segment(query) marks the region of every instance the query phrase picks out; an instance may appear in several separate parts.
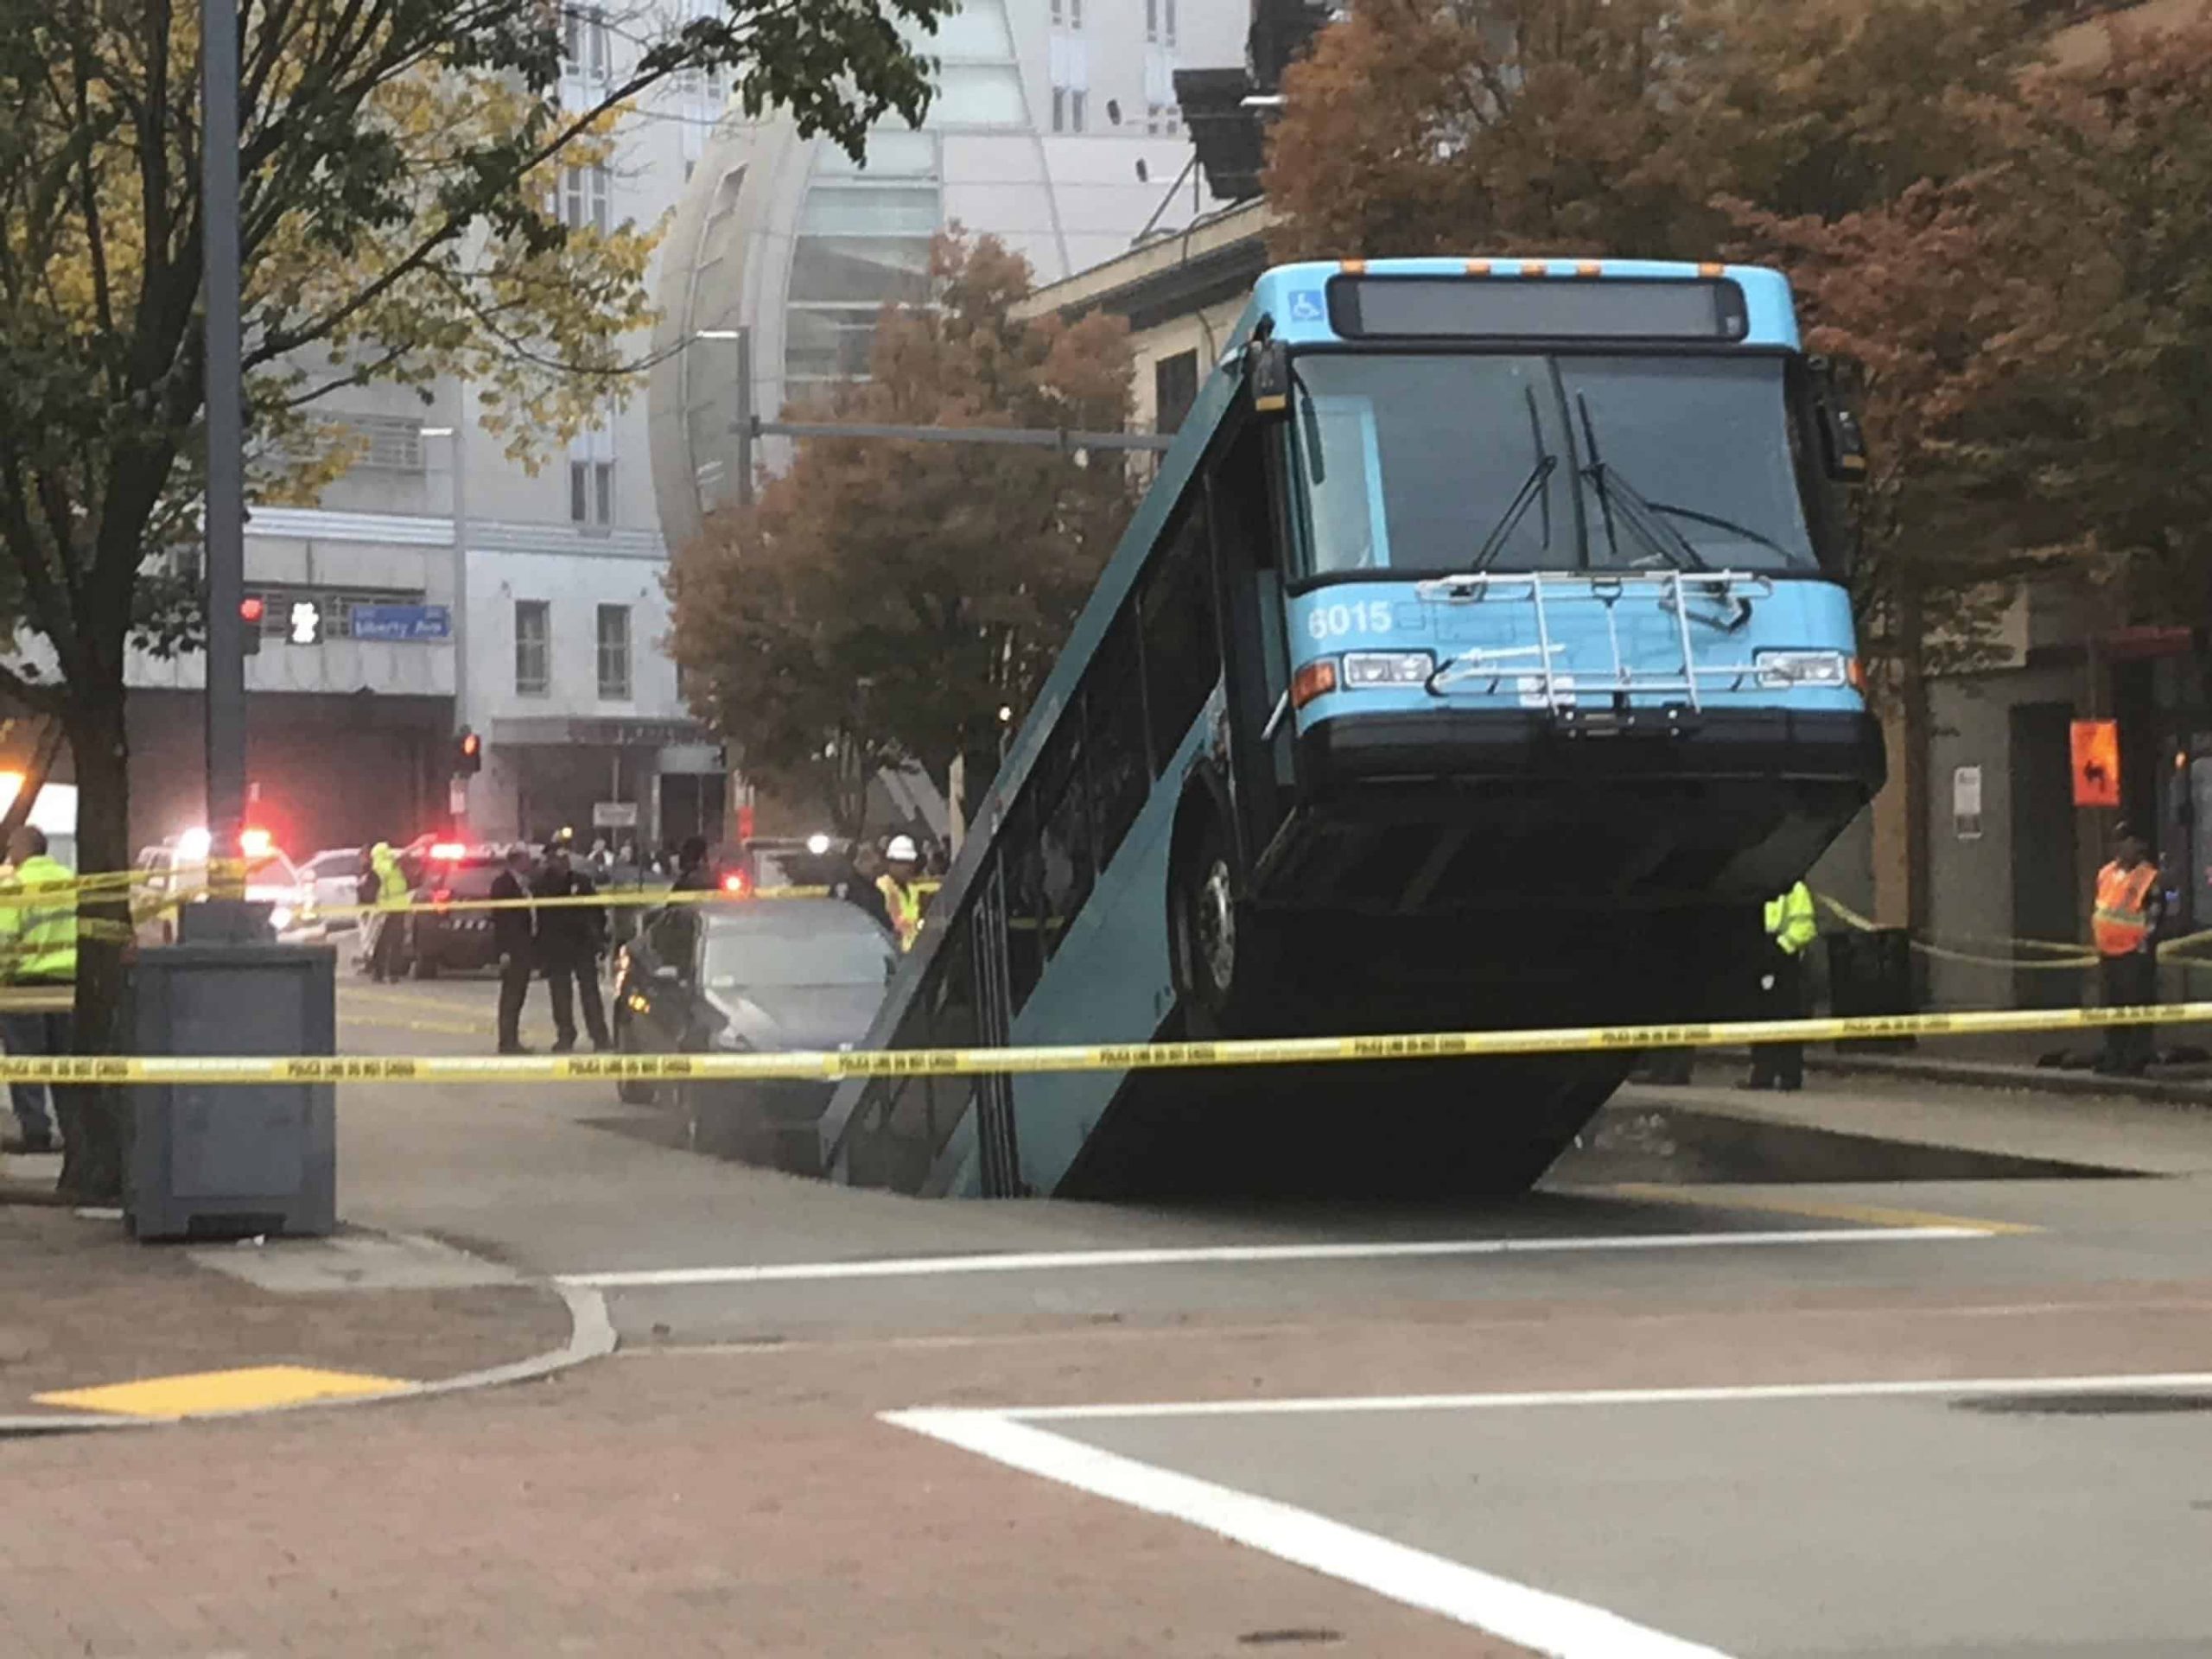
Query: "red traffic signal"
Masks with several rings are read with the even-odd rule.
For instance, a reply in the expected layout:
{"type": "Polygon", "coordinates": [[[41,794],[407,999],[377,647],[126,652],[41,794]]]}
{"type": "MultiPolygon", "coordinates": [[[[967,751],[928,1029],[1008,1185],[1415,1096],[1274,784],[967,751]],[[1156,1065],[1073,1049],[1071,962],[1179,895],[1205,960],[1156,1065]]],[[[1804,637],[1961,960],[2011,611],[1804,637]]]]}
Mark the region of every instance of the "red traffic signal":
{"type": "Polygon", "coordinates": [[[455,737],[453,755],[454,772],[456,776],[472,776],[480,772],[482,764],[482,741],[480,735],[469,729],[464,729],[455,737]]]}
{"type": "Polygon", "coordinates": [[[240,600],[239,614],[242,626],[241,639],[241,652],[243,655],[257,655],[261,648],[265,604],[264,600],[257,595],[249,595],[240,600]]]}

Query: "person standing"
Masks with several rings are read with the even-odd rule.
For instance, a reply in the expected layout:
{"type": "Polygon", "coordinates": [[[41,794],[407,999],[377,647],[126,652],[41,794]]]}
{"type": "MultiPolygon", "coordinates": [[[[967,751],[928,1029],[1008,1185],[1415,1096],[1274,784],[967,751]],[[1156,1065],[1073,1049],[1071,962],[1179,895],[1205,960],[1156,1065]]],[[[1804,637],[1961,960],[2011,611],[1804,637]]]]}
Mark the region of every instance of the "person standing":
{"type": "Polygon", "coordinates": [[[522,1054],[529,1052],[519,1041],[519,1024],[537,961],[532,910],[524,901],[529,898],[530,855],[526,848],[517,844],[507,850],[505,867],[491,886],[489,898],[506,906],[492,912],[492,925],[500,969],[500,988],[498,1011],[498,1052],[502,1054],[522,1054]]]}
{"type": "MultiPolygon", "coordinates": [[[[48,836],[33,825],[17,829],[8,851],[14,868],[5,883],[5,896],[13,901],[0,909],[0,956],[8,984],[20,988],[73,987],[76,971],[76,877],[49,854],[48,836]]],[[[73,1020],[70,1011],[10,1012],[0,1016],[0,1039],[10,1055],[21,1058],[67,1054],[73,1049],[73,1020]]],[[[53,1111],[64,1086],[25,1083],[11,1084],[10,1097],[19,1131],[0,1147],[10,1153],[37,1154],[58,1150],[53,1111]]]]}
{"type": "MultiPolygon", "coordinates": [[[[1765,903],[1764,920],[1767,943],[1759,982],[1765,1019],[1790,1020],[1805,1018],[1804,953],[1818,936],[1817,915],[1810,889],[1800,880],[1783,894],[1765,903]]],[[[1740,1087],[1794,1091],[1802,1088],[1803,1045],[1798,1040],[1754,1045],[1751,1075],[1740,1087]]]]}
{"type": "Polygon", "coordinates": [[[370,869],[363,882],[365,891],[373,883],[374,936],[368,946],[372,979],[379,983],[401,977],[401,950],[405,912],[411,906],[411,893],[398,855],[388,843],[379,840],[370,850],[370,869]]]}
{"type": "Polygon", "coordinates": [[[596,896],[595,886],[586,874],[574,868],[565,842],[548,843],[540,873],[531,885],[534,898],[558,902],[540,906],[537,915],[536,940],[537,963],[546,980],[556,1033],[554,1052],[572,1052],[577,1040],[575,1001],[581,997],[585,1026],[596,1052],[606,1052],[611,1046],[598,980],[598,959],[605,944],[605,912],[603,904],[575,902],[596,896]]]}
{"type": "Polygon", "coordinates": [[[902,951],[911,951],[922,926],[924,899],[918,885],[918,851],[912,836],[899,834],[891,839],[885,850],[887,870],[877,879],[876,887],[882,896],[887,915],[902,951]]]}
{"type": "MultiPolygon", "coordinates": [[[[2114,829],[2112,859],[2099,871],[2094,891],[2092,931],[2099,961],[2101,1001],[2106,1007],[2142,1006],[2157,1001],[2155,936],[2163,906],[2157,864],[2149,858],[2145,841],[2124,823],[2114,829]]],[[[2140,1076],[2155,1053],[2155,1030],[2149,1025],[2107,1026],[2103,1052],[2094,1069],[2104,1074],[2140,1076]]]]}

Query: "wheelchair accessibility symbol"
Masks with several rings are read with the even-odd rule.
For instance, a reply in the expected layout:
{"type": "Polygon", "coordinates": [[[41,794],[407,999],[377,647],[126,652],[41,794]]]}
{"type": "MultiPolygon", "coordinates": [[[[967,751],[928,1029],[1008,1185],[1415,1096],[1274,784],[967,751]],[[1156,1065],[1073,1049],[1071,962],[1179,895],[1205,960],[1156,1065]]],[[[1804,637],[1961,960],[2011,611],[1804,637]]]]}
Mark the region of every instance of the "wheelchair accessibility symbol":
{"type": "Polygon", "coordinates": [[[1320,293],[1317,290],[1299,290],[1290,296],[1289,314],[1293,322],[1316,323],[1324,321],[1325,314],[1320,293]]]}

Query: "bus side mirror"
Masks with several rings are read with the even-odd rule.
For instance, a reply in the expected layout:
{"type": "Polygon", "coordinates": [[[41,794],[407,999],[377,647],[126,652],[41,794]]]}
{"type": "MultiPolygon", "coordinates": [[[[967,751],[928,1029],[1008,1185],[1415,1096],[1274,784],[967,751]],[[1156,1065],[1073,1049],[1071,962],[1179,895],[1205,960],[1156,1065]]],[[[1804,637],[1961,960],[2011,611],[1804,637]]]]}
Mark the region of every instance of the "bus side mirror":
{"type": "Polygon", "coordinates": [[[1834,367],[1827,359],[1814,359],[1811,363],[1815,406],[1819,429],[1824,472],[1832,481],[1854,486],[1864,482],[1869,467],[1863,431],[1855,415],[1846,404],[1837,385],[1834,367]]]}
{"type": "Polygon", "coordinates": [[[1289,355],[1283,342],[1270,338],[1254,340],[1247,348],[1247,381],[1254,411],[1258,415],[1279,416],[1287,412],[1292,385],[1289,355]]]}

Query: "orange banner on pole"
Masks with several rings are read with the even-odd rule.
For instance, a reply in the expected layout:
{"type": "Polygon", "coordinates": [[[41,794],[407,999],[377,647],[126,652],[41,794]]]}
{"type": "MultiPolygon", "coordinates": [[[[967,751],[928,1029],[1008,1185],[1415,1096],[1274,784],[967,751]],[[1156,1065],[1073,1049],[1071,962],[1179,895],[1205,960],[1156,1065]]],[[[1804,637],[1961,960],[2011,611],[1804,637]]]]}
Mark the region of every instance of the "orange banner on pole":
{"type": "Polygon", "coordinates": [[[2074,804],[2078,807],[2117,808],[2120,804],[2120,766],[2117,722],[2110,720],[2078,720],[2070,724],[2074,804]]]}

